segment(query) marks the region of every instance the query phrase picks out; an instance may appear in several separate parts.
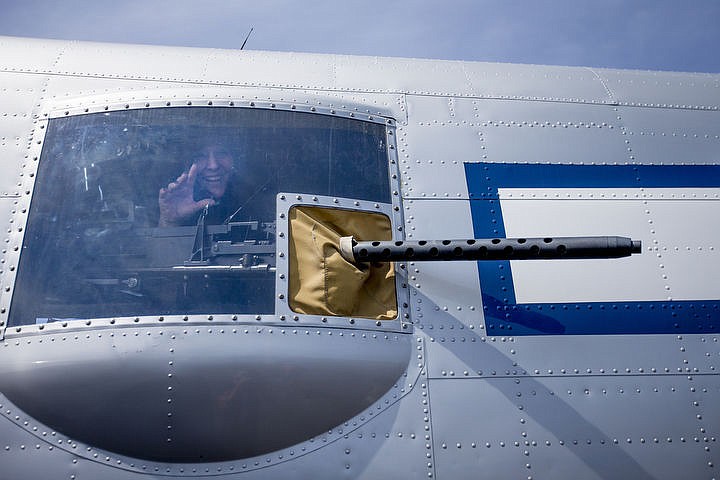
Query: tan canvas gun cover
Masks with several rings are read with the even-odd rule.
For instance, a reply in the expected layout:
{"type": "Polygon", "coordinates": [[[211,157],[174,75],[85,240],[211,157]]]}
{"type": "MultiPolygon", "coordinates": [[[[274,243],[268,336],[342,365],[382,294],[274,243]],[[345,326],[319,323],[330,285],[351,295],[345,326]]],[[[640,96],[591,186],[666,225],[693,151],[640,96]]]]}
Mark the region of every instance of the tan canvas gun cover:
{"type": "Polygon", "coordinates": [[[393,263],[357,264],[348,263],[340,254],[339,237],[352,236],[359,241],[382,240],[391,240],[391,224],[389,218],[379,213],[307,206],[295,206],[289,212],[290,231],[289,254],[289,303],[293,311],[306,314],[342,316],[389,320],[397,317],[397,305],[393,263]]]}

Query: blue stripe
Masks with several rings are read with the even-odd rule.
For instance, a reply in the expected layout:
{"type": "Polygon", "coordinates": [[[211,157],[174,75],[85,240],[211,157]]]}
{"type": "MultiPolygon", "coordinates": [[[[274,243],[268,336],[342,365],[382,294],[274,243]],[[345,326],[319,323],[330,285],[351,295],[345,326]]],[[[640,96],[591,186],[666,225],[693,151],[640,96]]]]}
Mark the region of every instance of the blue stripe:
{"type": "MultiPolygon", "coordinates": [[[[478,262],[487,333],[491,335],[592,334],[706,333],[720,331],[720,300],[651,302],[607,302],[535,304],[517,304],[509,261],[478,262]]],[[[498,193],[499,188],[694,188],[720,187],[720,165],[675,166],[633,165],[610,166],[602,165],[512,164],[498,163],[466,163],[465,168],[470,197],[474,231],[476,238],[506,237],[498,193]]]]}

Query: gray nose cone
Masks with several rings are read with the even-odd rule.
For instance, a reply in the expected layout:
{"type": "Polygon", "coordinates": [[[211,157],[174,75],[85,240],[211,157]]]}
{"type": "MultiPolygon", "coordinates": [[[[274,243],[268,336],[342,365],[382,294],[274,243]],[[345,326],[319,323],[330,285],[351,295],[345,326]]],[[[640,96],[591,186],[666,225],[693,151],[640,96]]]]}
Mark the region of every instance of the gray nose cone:
{"type": "Polygon", "coordinates": [[[410,356],[409,335],[345,331],[342,337],[337,330],[312,328],[283,331],[266,327],[197,327],[189,325],[176,328],[147,327],[134,329],[90,330],[47,335],[1,349],[0,391],[28,415],[71,438],[114,453],[142,459],[165,462],[212,462],[247,458],[294,445],[337,426],[364,410],[390,389],[406,369],[410,356]]]}

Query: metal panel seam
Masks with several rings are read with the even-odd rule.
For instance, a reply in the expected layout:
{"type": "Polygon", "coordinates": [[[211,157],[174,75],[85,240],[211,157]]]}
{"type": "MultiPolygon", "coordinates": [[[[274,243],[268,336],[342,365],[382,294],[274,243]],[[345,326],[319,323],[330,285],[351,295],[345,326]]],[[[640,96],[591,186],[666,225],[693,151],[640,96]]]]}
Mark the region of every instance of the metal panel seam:
{"type": "Polygon", "coordinates": [[[610,89],[609,87],[599,74],[593,69],[589,67],[584,67],[589,71],[593,74],[593,75],[601,84],[605,90],[609,98],[609,105],[617,105],[619,104],[615,97],[614,93],[610,89]]]}

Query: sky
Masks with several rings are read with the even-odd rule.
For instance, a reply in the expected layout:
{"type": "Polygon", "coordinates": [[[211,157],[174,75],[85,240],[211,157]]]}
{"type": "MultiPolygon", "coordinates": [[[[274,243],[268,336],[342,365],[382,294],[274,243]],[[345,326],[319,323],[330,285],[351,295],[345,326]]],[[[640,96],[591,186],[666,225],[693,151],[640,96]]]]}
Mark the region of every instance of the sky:
{"type": "Polygon", "coordinates": [[[720,73],[720,0],[346,0],[0,0],[0,35],[163,45],[223,48],[240,48],[248,32],[254,28],[245,49],[521,63],[720,73]]]}

